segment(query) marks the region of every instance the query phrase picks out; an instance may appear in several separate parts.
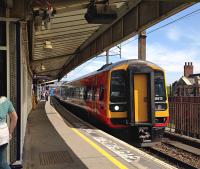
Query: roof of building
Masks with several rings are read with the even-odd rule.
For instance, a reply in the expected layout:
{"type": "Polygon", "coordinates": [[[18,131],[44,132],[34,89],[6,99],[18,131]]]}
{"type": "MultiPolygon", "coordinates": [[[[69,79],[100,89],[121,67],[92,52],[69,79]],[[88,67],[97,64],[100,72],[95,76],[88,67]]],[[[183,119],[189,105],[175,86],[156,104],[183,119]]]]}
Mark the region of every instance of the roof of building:
{"type": "MultiPolygon", "coordinates": [[[[191,85],[194,84],[190,81],[193,80],[184,76],[181,78],[186,85],[191,85]]],[[[180,80],[179,79],[179,81],[180,81],[180,80]]]]}

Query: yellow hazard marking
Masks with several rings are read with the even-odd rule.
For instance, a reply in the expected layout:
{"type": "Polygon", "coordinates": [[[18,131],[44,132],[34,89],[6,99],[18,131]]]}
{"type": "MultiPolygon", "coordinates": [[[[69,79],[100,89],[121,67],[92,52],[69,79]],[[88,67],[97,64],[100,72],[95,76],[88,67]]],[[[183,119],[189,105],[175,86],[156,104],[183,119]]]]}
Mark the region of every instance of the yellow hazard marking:
{"type": "Polygon", "coordinates": [[[92,146],[98,151],[102,154],[108,159],[112,162],[118,167],[121,169],[128,169],[128,168],[112,156],[104,150],[99,146],[92,141],[87,137],[85,136],[76,129],[74,128],[72,128],[72,130],[87,142],[92,146]]]}

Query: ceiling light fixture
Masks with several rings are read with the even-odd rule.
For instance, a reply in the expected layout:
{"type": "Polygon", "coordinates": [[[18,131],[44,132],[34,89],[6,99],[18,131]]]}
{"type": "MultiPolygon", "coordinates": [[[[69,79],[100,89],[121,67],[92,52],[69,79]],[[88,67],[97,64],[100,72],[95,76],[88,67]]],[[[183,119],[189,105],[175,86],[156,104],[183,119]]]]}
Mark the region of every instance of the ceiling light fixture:
{"type": "Polygon", "coordinates": [[[44,49],[52,49],[53,47],[51,41],[47,41],[49,40],[45,41],[44,45],[43,46],[44,49]]]}
{"type": "Polygon", "coordinates": [[[41,65],[41,69],[44,70],[46,69],[44,65],[42,63],[41,65]]]}

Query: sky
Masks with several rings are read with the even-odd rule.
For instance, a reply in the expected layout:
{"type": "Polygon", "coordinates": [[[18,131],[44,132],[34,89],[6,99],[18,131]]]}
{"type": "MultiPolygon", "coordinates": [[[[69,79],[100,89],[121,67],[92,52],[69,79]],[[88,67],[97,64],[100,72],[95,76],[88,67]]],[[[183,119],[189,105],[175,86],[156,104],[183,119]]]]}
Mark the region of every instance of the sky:
{"type": "MultiPolygon", "coordinates": [[[[185,62],[192,62],[194,67],[194,73],[200,73],[200,2],[181,12],[153,26],[146,30],[147,34],[146,45],[146,60],[154,63],[158,65],[164,69],[166,73],[166,81],[168,85],[179,79],[183,76],[183,69],[185,62]],[[192,12],[194,13],[175,22],[166,26],[162,27],[162,26],[167,24],[192,12]],[[151,33],[148,33],[158,28],[159,29],[151,33]]],[[[110,50],[110,55],[116,55],[109,57],[109,62],[114,63],[118,61],[130,59],[138,59],[138,43],[137,36],[136,36],[129,39],[121,44],[121,59],[119,55],[119,49],[115,47],[110,50]]],[[[63,78],[62,81],[70,81],[84,75],[94,71],[98,69],[106,63],[106,58],[104,53],[99,56],[91,59],[67,74],[67,78],[63,78]]]]}

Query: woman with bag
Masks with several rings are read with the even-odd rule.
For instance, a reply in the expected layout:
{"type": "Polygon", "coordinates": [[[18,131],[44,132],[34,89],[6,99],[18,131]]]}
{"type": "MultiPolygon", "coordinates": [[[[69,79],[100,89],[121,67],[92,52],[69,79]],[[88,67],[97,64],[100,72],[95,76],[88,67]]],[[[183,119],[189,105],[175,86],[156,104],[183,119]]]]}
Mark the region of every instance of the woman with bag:
{"type": "Polygon", "coordinates": [[[10,168],[6,160],[6,150],[9,140],[12,138],[12,134],[16,126],[17,120],[17,115],[15,110],[10,100],[3,96],[2,97],[0,92],[0,169],[10,169],[10,168]],[[9,115],[10,119],[10,124],[9,129],[6,121],[7,115],[9,115]]]}

